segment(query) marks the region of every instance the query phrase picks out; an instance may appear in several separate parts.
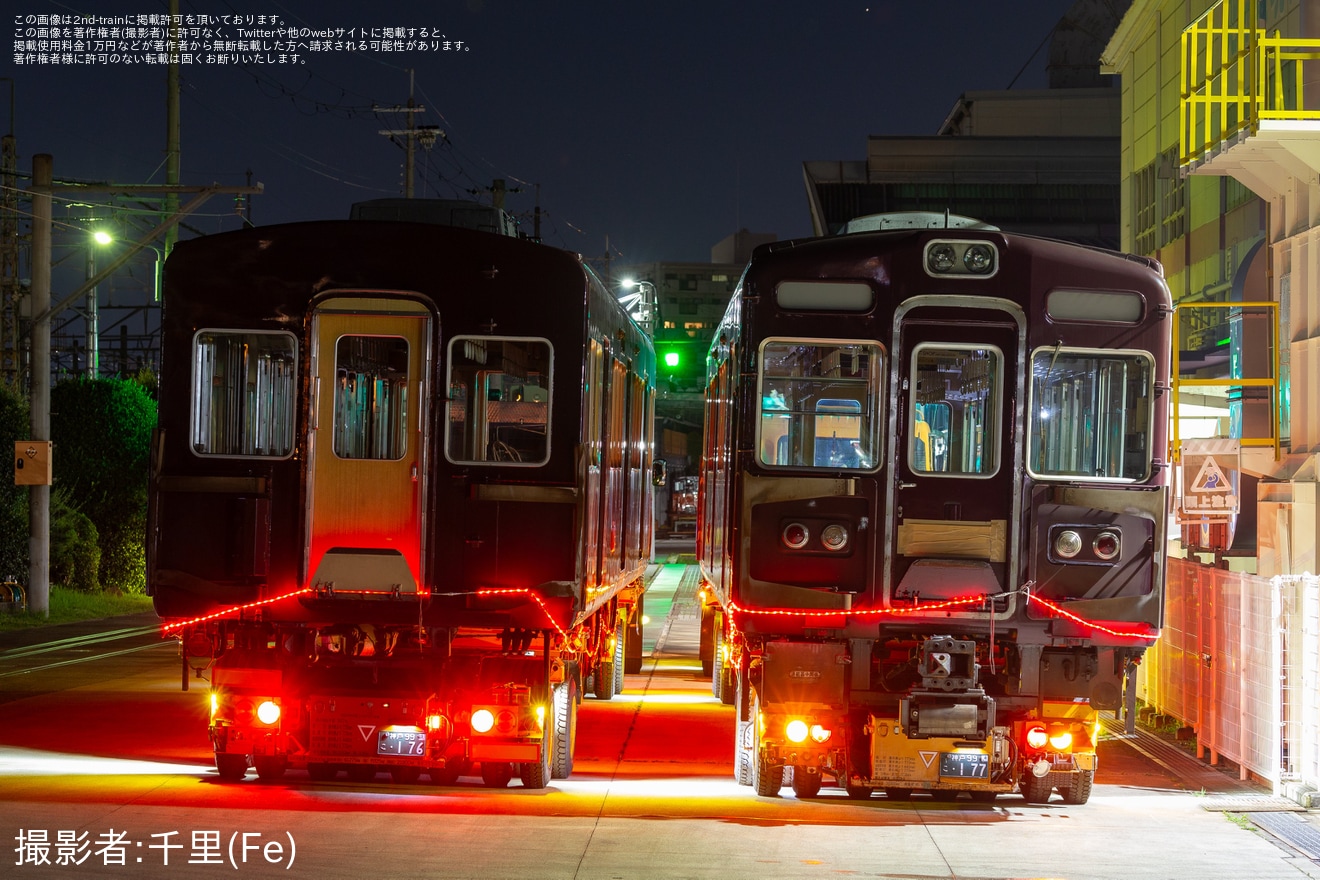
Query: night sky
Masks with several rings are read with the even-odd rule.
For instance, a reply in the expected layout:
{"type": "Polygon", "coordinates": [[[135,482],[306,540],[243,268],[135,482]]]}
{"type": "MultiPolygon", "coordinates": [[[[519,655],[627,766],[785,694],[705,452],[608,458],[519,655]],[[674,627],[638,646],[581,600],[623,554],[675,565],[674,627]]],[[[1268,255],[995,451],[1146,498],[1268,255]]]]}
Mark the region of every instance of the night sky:
{"type": "MultiPolygon", "coordinates": [[[[803,160],[864,158],[867,135],[932,135],[964,91],[1044,87],[1047,36],[1072,0],[901,2],[788,2],[784,0],[641,3],[630,0],[475,0],[426,3],[280,0],[238,5],[225,0],[179,0],[182,14],[279,16],[286,24],[314,29],[405,27],[430,29],[465,45],[465,51],[310,53],[301,65],[186,65],[182,72],[182,183],[243,185],[249,173],[266,188],[251,204],[255,224],[346,217],[353,201],[402,195],[403,151],[378,131],[403,127],[405,116],[371,111],[408,102],[409,69],[414,69],[418,124],[438,125],[446,135],[432,150],[417,152],[416,195],[491,199],[487,187],[498,177],[514,188],[505,205],[530,225],[538,183],[545,241],[598,258],[607,247],[620,262],[709,260],[711,246],[740,227],[789,238],[810,232],[802,174],[803,160]]],[[[12,78],[20,171],[28,174],[33,153],[52,153],[56,179],[164,183],[165,73],[163,66],[62,66],[16,64],[11,40],[6,76],[12,78]]],[[[74,2],[19,0],[17,15],[161,13],[164,0],[74,2]]],[[[188,224],[204,234],[238,227],[231,197],[215,197],[188,224]]],[[[57,221],[87,211],[56,204],[57,221]]]]}

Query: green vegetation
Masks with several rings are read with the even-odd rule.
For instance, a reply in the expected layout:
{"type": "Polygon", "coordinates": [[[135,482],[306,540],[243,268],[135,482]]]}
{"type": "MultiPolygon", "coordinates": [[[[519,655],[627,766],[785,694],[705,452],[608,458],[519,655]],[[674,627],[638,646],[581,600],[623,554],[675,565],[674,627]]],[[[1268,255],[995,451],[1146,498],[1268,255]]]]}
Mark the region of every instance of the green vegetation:
{"type": "Polygon", "coordinates": [[[101,592],[88,593],[52,584],[50,589],[49,604],[49,617],[45,618],[31,612],[0,613],[0,632],[27,629],[55,624],[97,619],[133,613],[148,612],[152,610],[152,600],[147,596],[101,592]]]}
{"type": "Polygon", "coordinates": [[[1254,824],[1246,814],[1224,811],[1223,815],[1226,820],[1245,830],[1254,830],[1254,824]]]}

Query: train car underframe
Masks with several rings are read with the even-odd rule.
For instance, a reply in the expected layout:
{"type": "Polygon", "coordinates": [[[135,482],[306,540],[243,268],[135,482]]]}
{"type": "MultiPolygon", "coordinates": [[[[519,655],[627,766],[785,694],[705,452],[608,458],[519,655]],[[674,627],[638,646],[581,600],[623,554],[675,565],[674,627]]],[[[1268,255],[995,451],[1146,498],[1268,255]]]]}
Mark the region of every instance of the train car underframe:
{"type": "Polygon", "coordinates": [[[282,777],[289,768],[304,768],[314,780],[329,780],[343,770],[352,781],[366,782],[386,771],[397,783],[411,783],[426,775],[432,783],[449,785],[477,769],[485,785],[504,788],[516,774],[526,787],[540,788],[572,772],[577,708],[584,689],[600,700],[622,692],[625,657],[631,645],[637,602],[611,601],[566,634],[558,630],[449,628],[370,624],[313,626],[295,623],[223,620],[194,624],[181,636],[186,668],[210,672],[210,736],[220,777],[230,782],[242,779],[250,766],[264,782],[282,777]]]}
{"type": "Polygon", "coordinates": [[[971,636],[897,636],[880,639],[810,639],[735,634],[730,640],[737,716],[736,777],[763,796],[775,796],[786,782],[799,797],[814,797],[829,776],[853,798],[867,798],[877,790],[898,801],[922,791],[942,800],[967,792],[974,800],[991,801],[1001,794],[1020,792],[1028,803],[1046,803],[1056,789],[1068,804],[1084,804],[1090,796],[1095,770],[1099,710],[1117,708],[1123,676],[1140,653],[1120,648],[1000,646],[991,668],[988,643],[971,636]]]}

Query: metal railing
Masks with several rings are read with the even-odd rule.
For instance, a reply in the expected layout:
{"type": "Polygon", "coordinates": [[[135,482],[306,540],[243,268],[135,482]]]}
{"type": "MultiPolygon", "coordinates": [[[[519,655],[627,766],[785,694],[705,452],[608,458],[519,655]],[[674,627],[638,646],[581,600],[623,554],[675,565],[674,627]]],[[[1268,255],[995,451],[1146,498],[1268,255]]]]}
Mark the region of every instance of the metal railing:
{"type": "Polygon", "coordinates": [[[1320,120],[1320,109],[1306,109],[1305,80],[1320,78],[1320,39],[1281,36],[1277,30],[1270,34],[1260,24],[1257,0],[1221,0],[1183,31],[1181,39],[1180,106],[1180,164],[1187,167],[1215,155],[1230,138],[1256,134],[1263,119],[1320,120]]]}

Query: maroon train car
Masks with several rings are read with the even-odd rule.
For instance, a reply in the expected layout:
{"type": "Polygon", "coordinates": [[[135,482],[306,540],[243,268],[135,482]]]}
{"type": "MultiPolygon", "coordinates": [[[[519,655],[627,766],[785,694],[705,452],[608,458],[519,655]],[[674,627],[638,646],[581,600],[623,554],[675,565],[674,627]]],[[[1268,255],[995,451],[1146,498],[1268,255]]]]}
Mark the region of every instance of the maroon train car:
{"type": "Polygon", "coordinates": [[[1000,231],[964,218],[919,214],[864,217],[839,236],[766,245],[755,252],[710,349],[697,550],[705,584],[703,657],[714,672],[714,693],[737,705],[736,775],[770,796],[789,778],[798,796],[813,796],[828,777],[854,797],[969,794],[985,801],[1016,790],[1030,802],[1047,802],[1056,788],[1069,804],[1088,800],[1096,764],[1097,711],[1119,707],[1126,679],[1160,630],[1163,614],[1171,303],[1160,267],[1153,260],[1000,231]]]}
{"type": "Polygon", "coordinates": [[[622,689],[624,665],[640,655],[638,611],[652,540],[654,353],[649,341],[578,256],[516,237],[428,223],[349,220],[280,225],[180,242],[165,266],[160,413],[150,483],[148,582],[159,615],[185,648],[184,687],[191,669],[210,683],[210,733],[220,776],[240,780],[251,765],[265,779],[299,766],[316,778],[370,779],[383,770],[404,783],[426,774],[439,783],[477,769],[487,785],[504,786],[516,774],[531,788],[571,773],[576,709],[583,689],[605,700],[622,689]]]}

